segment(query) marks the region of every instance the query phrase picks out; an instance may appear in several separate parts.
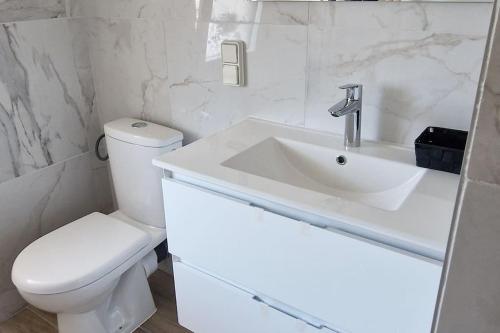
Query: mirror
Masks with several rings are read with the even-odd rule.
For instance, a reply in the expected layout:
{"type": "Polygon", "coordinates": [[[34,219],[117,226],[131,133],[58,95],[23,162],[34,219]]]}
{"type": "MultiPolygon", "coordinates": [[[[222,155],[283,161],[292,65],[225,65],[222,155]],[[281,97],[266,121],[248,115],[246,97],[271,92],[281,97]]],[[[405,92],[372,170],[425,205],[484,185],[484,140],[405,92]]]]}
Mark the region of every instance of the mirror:
{"type": "Polygon", "coordinates": [[[352,1],[374,1],[395,2],[451,2],[474,3],[486,3],[493,2],[493,0],[251,0],[249,1],[258,2],[316,2],[337,1],[341,2],[352,1]]]}

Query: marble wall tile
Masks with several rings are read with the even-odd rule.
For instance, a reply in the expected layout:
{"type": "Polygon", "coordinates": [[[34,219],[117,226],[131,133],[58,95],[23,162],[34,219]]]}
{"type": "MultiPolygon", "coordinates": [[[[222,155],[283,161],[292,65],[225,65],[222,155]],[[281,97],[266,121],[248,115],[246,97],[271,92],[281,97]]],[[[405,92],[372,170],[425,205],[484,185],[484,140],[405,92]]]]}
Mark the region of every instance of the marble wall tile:
{"type": "Polygon", "coordinates": [[[467,182],[456,233],[453,243],[453,253],[451,257],[451,265],[446,283],[446,292],[443,299],[437,329],[437,333],[468,332],[497,333],[500,326],[499,306],[500,302],[500,296],[498,285],[500,278],[500,248],[499,244],[500,234],[500,211],[498,207],[500,200],[500,186],[483,183],[467,182]]]}
{"type": "Polygon", "coordinates": [[[200,2],[201,14],[203,20],[215,22],[257,23],[264,24],[291,25],[308,25],[308,4],[304,3],[285,3],[273,2],[267,3],[257,2],[253,2],[245,0],[206,0],[200,2]]]}
{"type": "Polygon", "coordinates": [[[44,235],[64,225],[90,213],[98,211],[102,203],[101,196],[106,193],[98,193],[98,186],[103,187],[103,182],[108,180],[96,173],[92,167],[92,153],[86,153],[61,163],[58,175],[59,180],[47,193],[48,196],[44,197],[44,201],[39,201],[37,208],[41,210],[39,221],[41,235],[44,235]]]}
{"type": "Polygon", "coordinates": [[[168,83],[165,41],[163,25],[161,21],[141,19],[128,20],[114,19],[93,19],[91,26],[90,41],[91,57],[96,93],[96,101],[100,116],[101,123],[127,116],[145,119],[162,123],[166,123],[170,116],[168,83]]]}
{"type": "Polygon", "coordinates": [[[362,126],[364,139],[381,140],[411,145],[423,129],[430,125],[464,129],[469,128],[483,56],[487,30],[488,8],[477,7],[477,21],[464,25],[457,21],[454,29],[452,23],[435,22],[443,19],[437,17],[433,7],[412,4],[405,10],[405,4],[395,4],[391,7],[381,5],[377,11],[370,11],[375,3],[356,10],[356,19],[351,22],[345,18],[352,3],[347,6],[326,4],[329,10],[319,13],[319,9],[310,12],[314,20],[309,27],[309,48],[308,71],[309,77],[305,119],[306,127],[344,133],[344,120],[332,118],[327,112],[328,108],[346,95],[337,87],[347,83],[364,83],[364,105],[362,126]],[[471,27],[469,32],[464,26],[471,27]]]}
{"type": "Polygon", "coordinates": [[[461,332],[473,332],[496,333],[500,325],[500,314],[499,310],[500,296],[498,285],[500,278],[500,212],[499,208],[500,198],[500,115],[500,77],[499,73],[500,65],[500,11],[499,2],[496,1],[489,41],[479,87],[478,101],[470,134],[468,150],[464,163],[461,190],[458,197],[455,215],[451,230],[451,234],[437,306],[433,332],[438,333],[461,332]]]}
{"type": "Polygon", "coordinates": [[[105,163],[99,162],[88,152],[96,137],[102,130],[100,120],[94,106],[95,95],[88,46],[87,19],[69,19],[49,20],[48,18],[64,16],[64,1],[7,1],[0,2],[0,21],[48,19],[0,24],[0,153],[3,157],[0,162],[0,321],[9,317],[25,304],[10,281],[11,266],[18,253],[31,242],[44,234],[93,211],[111,212],[114,207],[105,163]]]}
{"type": "Polygon", "coordinates": [[[188,142],[229,125],[245,116],[256,113],[267,119],[342,133],[344,120],[331,118],[325,110],[344,95],[336,87],[347,82],[360,81],[366,85],[365,93],[364,138],[411,144],[424,127],[431,125],[465,129],[469,126],[492,4],[465,4],[369,3],[361,5],[351,3],[319,4],[254,3],[241,0],[236,1],[220,0],[180,1],[131,0],[127,1],[103,1],[95,3],[95,16],[128,18],[126,19],[99,19],[93,42],[93,59],[98,96],[97,101],[103,122],[125,115],[130,115],[156,121],[187,131],[188,142]],[[216,60],[218,49],[217,43],[227,37],[244,39],[249,45],[249,86],[243,90],[220,86],[220,60],[216,60]],[[162,51],[168,63],[168,71],[156,65],[155,76],[168,79],[168,88],[156,80],[149,94],[141,94],[149,74],[147,54],[160,58],[162,51]],[[131,36],[128,56],[113,50],[126,35],[131,36]],[[166,42],[158,41],[161,20],[165,29],[166,42]],[[141,35],[147,42],[140,46],[138,40],[141,35]],[[275,56],[278,46],[283,57],[275,56]],[[305,108],[300,106],[306,95],[305,108]],[[307,58],[307,71],[302,71],[307,58]]]}
{"type": "MultiPolygon", "coordinates": [[[[481,104],[481,111],[477,123],[476,134],[473,140],[474,149],[471,153],[470,157],[471,161],[467,170],[467,176],[474,180],[500,185],[500,140],[492,140],[493,137],[500,138],[500,92],[494,93],[491,86],[486,86],[481,104]]],[[[500,87],[498,84],[496,88],[500,87]]]]}
{"type": "Polygon", "coordinates": [[[66,12],[67,16],[72,17],[87,18],[96,17],[97,11],[97,0],[65,0],[66,4],[66,12]]]}
{"type": "Polygon", "coordinates": [[[459,34],[485,34],[488,28],[491,15],[492,3],[467,3],[425,2],[366,2],[361,5],[355,2],[337,2],[333,3],[320,3],[310,4],[309,15],[310,24],[321,27],[343,28],[352,27],[361,27],[369,29],[393,29],[397,31],[402,30],[431,31],[438,33],[451,32],[459,34]]]}
{"type": "Polygon", "coordinates": [[[0,103],[0,154],[5,157],[0,162],[0,183],[88,151],[87,133],[92,107],[93,89],[85,46],[78,44],[84,42],[74,33],[80,29],[78,21],[58,20],[44,20],[0,25],[0,103]]]}
{"type": "Polygon", "coordinates": [[[96,200],[90,153],[85,153],[64,162],[58,163],[27,175],[11,180],[0,185],[0,253],[0,320],[7,318],[23,303],[16,291],[11,281],[10,274],[12,265],[19,252],[38,237],[76,219],[96,210],[98,205],[96,200]]]}
{"type": "Polygon", "coordinates": [[[306,25],[308,20],[308,5],[304,3],[265,3],[251,2],[247,0],[172,0],[168,1],[162,0],[109,0],[105,1],[85,0],[69,0],[70,16],[95,16],[105,18],[153,18],[165,20],[179,20],[190,23],[211,21],[220,22],[247,23],[264,23],[286,25],[306,25]]]}
{"type": "MultiPolygon", "coordinates": [[[[117,209],[117,204],[116,202],[112,185],[111,172],[109,165],[109,163],[97,162],[94,161],[92,169],[93,177],[94,194],[96,198],[97,204],[96,210],[100,212],[105,214],[109,214],[113,212],[117,209]]],[[[95,160],[94,155],[91,159],[95,160]]]]}
{"type": "Polygon", "coordinates": [[[305,70],[307,43],[307,31],[305,27],[293,26],[217,23],[200,23],[197,27],[184,25],[181,21],[166,22],[166,34],[168,50],[168,63],[170,95],[172,112],[171,123],[184,132],[188,141],[211,134],[251,115],[256,115],[262,118],[297,125],[303,125],[303,109],[305,94],[305,70]],[[225,39],[234,39],[245,40],[247,47],[247,64],[248,82],[245,88],[222,86],[220,50],[220,42],[225,39]]]}
{"type": "Polygon", "coordinates": [[[64,0],[2,0],[0,3],[0,22],[9,22],[29,20],[46,19],[62,17],[66,15],[65,2],[64,0]]]}
{"type": "Polygon", "coordinates": [[[471,153],[470,164],[467,170],[467,176],[471,179],[500,185],[500,139],[492,140],[492,138],[500,138],[500,23],[493,34],[494,41],[489,59],[482,98],[479,107],[479,111],[477,117],[475,133],[472,144],[474,148],[471,153]]]}
{"type": "MultiPolygon", "coordinates": [[[[19,294],[16,289],[7,289],[3,292],[0,292],[0,323],[12,317],[12,316],[26,305],[26,303],[19,294]]],[[[0,267],[2,269],[4,267],[0,267]]]]}
{"type": "Polygon", "coordinates": [[[78,82],[81,92],[81,97],[85,106],[87,138],[89,149],[92,149],[97,137],[103,132],[98,113],[96,109],[95,101],[96,97],[92,67],[90,56],[89,39],[89,25],[92,21],[89,19],[78,18],[68,20],[68,25],[70,33],[72,37],[72,42],[71,46],[74,54],[74,66],[78,78],[78,82]]]}

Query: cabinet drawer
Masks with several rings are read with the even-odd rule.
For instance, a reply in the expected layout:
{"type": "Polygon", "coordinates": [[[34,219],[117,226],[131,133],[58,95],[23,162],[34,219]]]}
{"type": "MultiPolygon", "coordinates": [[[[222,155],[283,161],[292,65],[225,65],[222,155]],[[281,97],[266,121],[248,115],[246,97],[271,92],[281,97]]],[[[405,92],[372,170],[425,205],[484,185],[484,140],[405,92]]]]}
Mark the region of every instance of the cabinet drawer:
{"type": "Polygon", "coordinates": [[[317,328],[277,310],[256,299],[253,295],[232,286],[178,262],[174,262],[174,271],[179,323],[185,327],[196,333],[335,333],[327,328],[317,328]]]}
{"type": "Polygon", "coordinates": [[[441,263],[405,253],[341,233],[316,227],[309,224],[272,213],[237,200],[192,186],[165,179],[163,181],[169,251],[183,261],[222,278],[288,305],[329,323],[329,327],[341,332],[360,333],[418,333],[429,332],[441,273],[441,263]]]}

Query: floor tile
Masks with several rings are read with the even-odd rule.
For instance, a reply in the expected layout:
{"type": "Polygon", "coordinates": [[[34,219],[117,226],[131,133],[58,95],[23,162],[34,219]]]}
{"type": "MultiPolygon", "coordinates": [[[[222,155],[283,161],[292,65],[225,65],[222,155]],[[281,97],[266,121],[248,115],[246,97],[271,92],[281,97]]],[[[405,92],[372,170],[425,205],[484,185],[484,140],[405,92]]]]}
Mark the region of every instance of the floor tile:
{"type": "Polygon", "coordinates": [[[57,333],[57,329],[46,321],[41,318],[33,312],[28,309],[24,309],[24,310],[15,315],[14,317],[0,324],[0,333],[57,333]]]}
{"type": "MultiPolygon", "coordinates": [[[[191,332],[177,324],[177,312],[175,298],[174,281],[172,276],[162,271],[156,271],[149,279],[150,285],[157,308],[157,312],[152,317],[133,333],[188,333],[191,332]]],[[[57,318],[55,314],[48,313],[30,305],[10,319],[0,324],[0,333],[57,333],[57,318]]]]}
{"type": "Polygon", "coordinates": [[[147,322],[142,325],[142,328],[148,333],[185,333],[190,332],[182,327],[177,323],[177,314],[175,300],[167,299],[157,295],[154,295],[155,302],[158,310],[147,322]]]}
{"type": "Polygon", "coordinates": [[[33,312],[44,320],[48,322],[54,326],[57,327],[57,315],[52,313],[47,312],[39,309],[31,305],[28,305],[27,309],[28,309],[33,312]]]}
{"type": "Polygon", "coordinates": [[[175,297],[174,279],[173,276],[158,269],[149,279],[150,286],[157,308],[157,312],[145,323],[140,327],[147,333],[189,333],[190,331],[180,326],[177,321],[177,311],[175,297]]]}
{"type": "Polygon", "coordinates": [[[154,295],[158,295],[162,297],[167,299],[171,299],[175,300],[175,295],[174,280],[173,276],[161,270],[157,270],[156,272],[149,277],[149,282],[151,290],[154,295]]]}
{"type": "Polygon", "coordinates": [[[163,321],[165,322],[157,322],[154,324],[149,324],[148,327],[141,327],[144,331],[144,333],[191,333],[188,330],[180,326],[174,324],[167,321],[163,321]]]}

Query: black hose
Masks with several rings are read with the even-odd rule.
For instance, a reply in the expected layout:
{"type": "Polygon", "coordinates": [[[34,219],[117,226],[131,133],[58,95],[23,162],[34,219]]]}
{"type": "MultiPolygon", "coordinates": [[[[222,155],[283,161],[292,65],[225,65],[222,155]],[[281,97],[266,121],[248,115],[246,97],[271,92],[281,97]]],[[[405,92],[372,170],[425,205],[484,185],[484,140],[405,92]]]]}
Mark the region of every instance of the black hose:
{"type": "Polygon", "coordinates": [[[106,156],[102,156],[99,149],[101,141],[105,138],[105,134],[102,134],[97,140],[95,146],[95,153],[97,158],[101,161],[106,161],[110,158],[109,157],[107,153],[106,156]]]}

